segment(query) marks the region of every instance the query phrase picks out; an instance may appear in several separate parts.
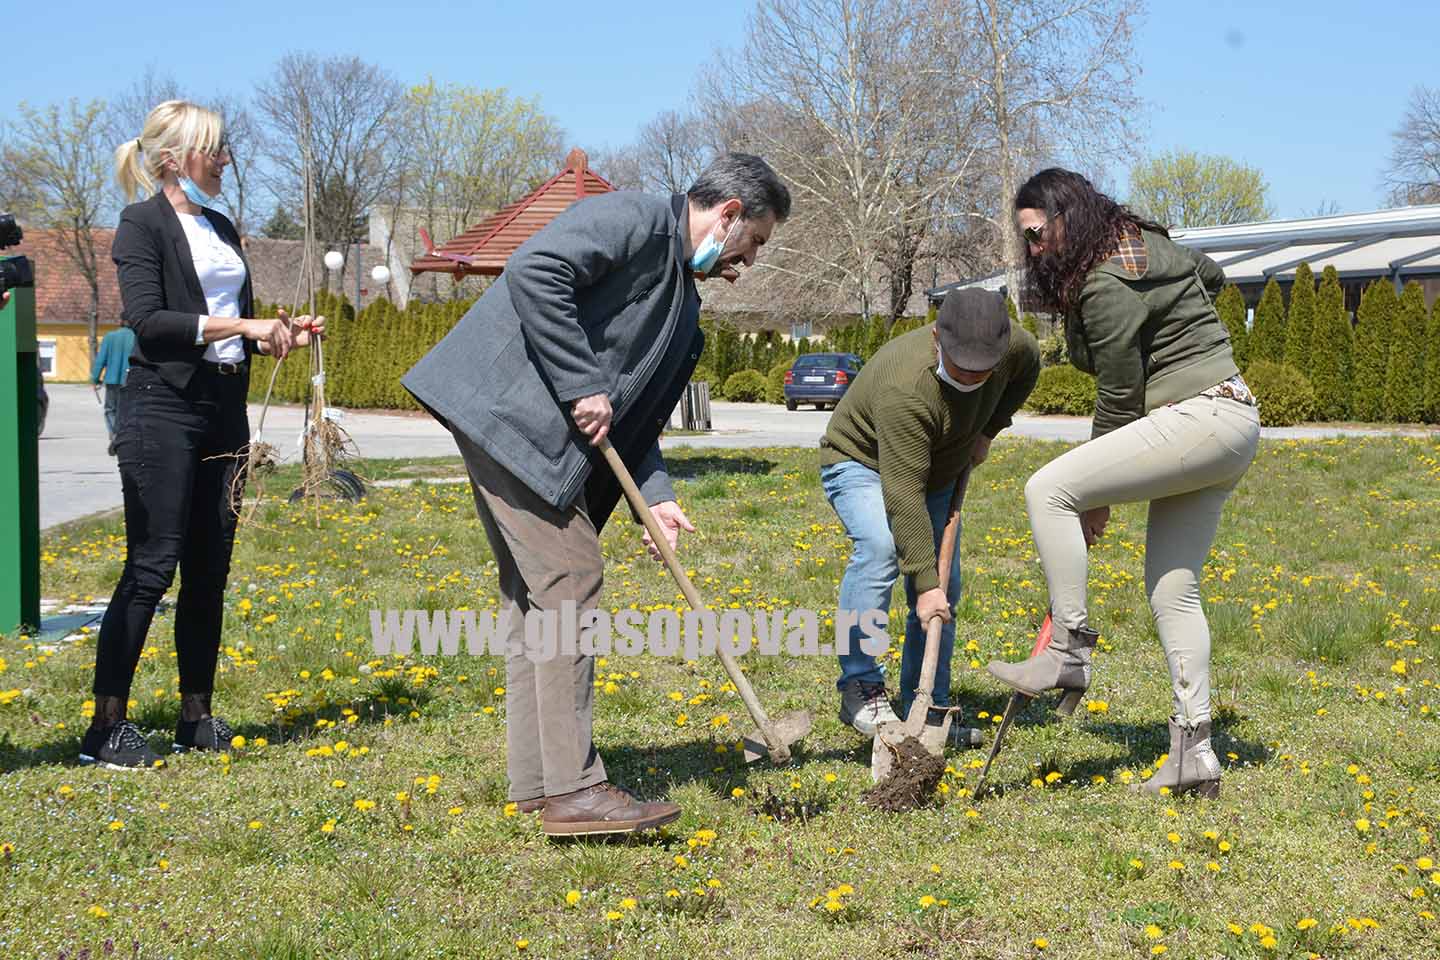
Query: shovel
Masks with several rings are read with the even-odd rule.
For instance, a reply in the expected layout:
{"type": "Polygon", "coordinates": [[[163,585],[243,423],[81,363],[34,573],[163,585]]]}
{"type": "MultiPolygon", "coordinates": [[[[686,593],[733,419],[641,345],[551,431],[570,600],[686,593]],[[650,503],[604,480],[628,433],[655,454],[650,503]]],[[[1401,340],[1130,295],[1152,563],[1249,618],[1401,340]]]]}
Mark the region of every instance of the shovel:
{"type": "MultiPolygon", "coordinates": [[[[990,767],[1000,750],[1007,732],[1020,709],[1032,699],[1029,695],[1016,690],[1010,696],[990,751],[973,794],[978,797],[985,783],[990,767]]],[[[1051,614],[1047,612],[1030,655],[1031,658],[1039,655],[1051,642],[1053,626],[1051,614]]]]}
{"type": "MultiPolygon", "coordinates": [[[[775,764],[787,764],[791,758],[790,748],[808,733],[812,725],[812,718],[808,711],[795,711],[771,720],[760,704],[750,683],[731,654],[718,643],[715,652],[760,733],[761,740],[745,736],[743,749],[745,762],[750,763],[768,755],[775,764]]],[[[607,438],[601,441],[600,448],[608,464],[615,474],[634,513],[640,518],[669,570],[693,610],[699,611],[705,608],[704,602],[683,569],[618,453],[607,438]]]]}
{"type": "MultiPolygon", "coordinates": [[[[942,708],[945,714],[938,725],[928,725],[926,720],[933,705],[933,691],[943,620],[934,616],[927,625],[926,641],[920,679],[905,721],[886,723],[879,728],[872,744],[872,783],[879,783],[892,775],[898,746],[908,738],[916,738],[931,756],[942,757],[957,707],[942,708]]],[[[967,467],[956,482],[938,556],[938,569],[941,585],[948,585],[950,568],[958,534],[961,506],[972,468],[967,467]]]]}

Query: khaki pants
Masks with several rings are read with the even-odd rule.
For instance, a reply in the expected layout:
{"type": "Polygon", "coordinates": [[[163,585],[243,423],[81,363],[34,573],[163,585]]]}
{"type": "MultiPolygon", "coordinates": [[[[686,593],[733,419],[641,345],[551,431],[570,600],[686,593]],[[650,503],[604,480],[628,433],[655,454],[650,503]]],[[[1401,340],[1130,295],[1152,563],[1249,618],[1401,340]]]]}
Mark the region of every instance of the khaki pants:
{"type": "Polygon", "coordinates": [[[607,773],[592,741],[594,658],[576,653],[536,662],[515,651],[524,648],[524,614],[530,610],[558,610],[569,599],[578,613],[598,605],[603,577],[603,564],[598,537],[582,500],[564,512],[550,505],[458,432],[455,438],[467,467],[476,506],[499,568],[502,610],[513,607],[506,642],[511,651],[506,660],[507,767],[510,800],[520,801],[572,792],[607,780],[607,773]]]}
{"type": "Polygon", "coordinates": [[[1105,505],[1149,500],[1145,566],[1145,587],[1171,673],[1175,719],[1188,727],[1210,719],[1210,635],[1198,591],[1202,568],[1212,545],[1224,503],[1256,455],[1260,432],[1257,408],[1230,399],[1201,396],[1151,411],[1149,415],[1065,453],[1034,473],[1024,491],[1034,539],[1046,576],[1054,621],[1074,630],[1087,625],[1087,553],[1078,513],[1105,505]]]}

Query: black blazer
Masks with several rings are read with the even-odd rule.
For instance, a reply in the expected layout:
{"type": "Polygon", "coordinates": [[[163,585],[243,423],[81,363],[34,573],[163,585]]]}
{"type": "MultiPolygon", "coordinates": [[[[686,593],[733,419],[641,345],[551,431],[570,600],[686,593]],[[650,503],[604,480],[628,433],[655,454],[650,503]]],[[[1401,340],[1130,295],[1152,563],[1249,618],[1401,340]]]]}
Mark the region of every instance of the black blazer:
{"type": "MultiPolygon", "coordinates": [[[[123,305],[122,321],[137,335],[130,363],[154,370],[175,388],[184,390],[209,344],[195,344],[197,316],[208,315],[208,305],[194,266],[189,243],[174,208],[162,191],[150,198],[124,207],[112,246],[123,305]]],[[[238,298],[241,317],[253,317],[253,297],[250,266],[241,249],[240,238],[232,223],[220,213],[202,207],[204,215],[222,239],[232,247],[246,265],[246,279],[238,298]]],[[[256,342],[243,337],[247,363],[256,350],[256,342]]]]}

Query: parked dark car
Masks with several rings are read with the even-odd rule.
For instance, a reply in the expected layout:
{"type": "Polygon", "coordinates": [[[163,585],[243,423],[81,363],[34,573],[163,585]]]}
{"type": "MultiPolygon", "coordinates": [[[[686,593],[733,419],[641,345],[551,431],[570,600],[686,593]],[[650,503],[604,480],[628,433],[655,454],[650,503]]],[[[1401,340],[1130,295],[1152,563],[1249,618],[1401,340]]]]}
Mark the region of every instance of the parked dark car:
{"type": "Polygon", "coordinates": [[[785,376],[784,393],[787,410],[796,410],[799,403],[813,403],[817,410],[829,405],[833,408],[844,395],[854,377],[861,370],[862,362],[857,355],[846,353],[813,353],[799,356],[785,376]]]}

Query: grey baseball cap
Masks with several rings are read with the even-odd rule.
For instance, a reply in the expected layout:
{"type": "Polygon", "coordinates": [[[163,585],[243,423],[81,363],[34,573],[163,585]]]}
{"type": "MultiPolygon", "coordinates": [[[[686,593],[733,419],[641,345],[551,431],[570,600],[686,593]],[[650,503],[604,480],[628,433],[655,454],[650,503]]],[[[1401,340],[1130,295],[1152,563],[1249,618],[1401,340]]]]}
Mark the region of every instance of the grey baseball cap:
{"type": "Polygon", "coordinates": [[[1010,343],[1011,325],[1004,294],[974,288],[966,288],[949,292],[938,309],[936,324],[940,346],[947,358],[961,369],[972,372],[989,371],[998,365],[1007,352],[1010,343]]]}

